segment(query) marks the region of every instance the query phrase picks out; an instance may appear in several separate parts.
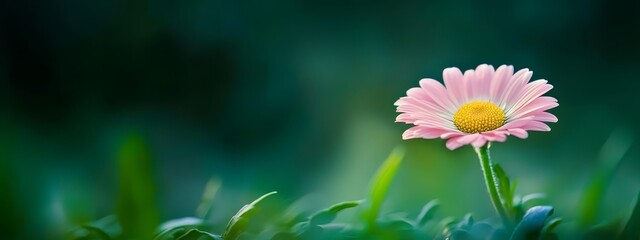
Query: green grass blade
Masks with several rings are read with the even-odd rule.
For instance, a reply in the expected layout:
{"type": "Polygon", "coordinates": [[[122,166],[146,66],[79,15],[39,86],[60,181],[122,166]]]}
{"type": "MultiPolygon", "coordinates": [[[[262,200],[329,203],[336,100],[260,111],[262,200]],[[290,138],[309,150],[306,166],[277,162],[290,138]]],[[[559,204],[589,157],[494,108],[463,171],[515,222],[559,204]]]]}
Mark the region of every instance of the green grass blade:
{"type": "Polygon", "coordinates": [[[216,178],[210,178],[206,185],[199,205],[196,211],[197,216],[202,219],[207,219],[211,211],[215,197],[221,185],[221,181],[216,178]]]}
{"type": "Polygon", "coordinates": [[[562,224],[562,218],[556,218],[549,220],[543,229],[544,232],[547,233],[553,233],[553,232],[558,225],[560,225],[561,222],[562,224]]]}
{"type": "Polygon", "coordinates": [[[233,240],[237,239],[240,235],[247,227],[249,218],[255,213],[256,207],[257,204],[266,198],[277,193],[278,192],[274,191],[269,193],[265,194],[251,203],[242,207],[230,220],[226,228],[222,238],[226,240],[233,240]]]}
{"type": "Polygon", "coordinates": [[[147,239],[153,236],[154,231],[159,222],[160,217],[156,205],[155,181],[153,180],[151,154],[142,136],[138,134],[129,134],[125,139],[118,154],[119,191],[117,205],[117,216],[122,228],[124,237],[132,239],[147,239]]]}
{"type": "Polygon", "coordinates": [[[618,168],[622,160],[632,145],[633,141],[633,136],[622,128],[613,132],[602,148],[599,155],[599,166],[590,181],[580,203],[579,222],[582,227],[586,227],[594,223],[598,214],[603,198],[603,196],[606,196],[606,191],[615,172],[618,168]]]}
{"type": "Polygon", "coordinates": [[[622,233],[621,238],[622,239],[640,239],[640,194],[639,192],[634,209],[631,216],[628,221],[622,233]]]}
{"type": "Polygon", "coordinates": [[[370,228],[374,228],[380,209],[389,189],[392,181],[403,158],[405,153],[403,148],[397,147],[392,152],[378,170],[372,182],[369,200],[371,205],[367,212],[365,214],[366,222],[370,228]]]}
{"type": "Polygon", "coordinates": [[[420,213],[419,214],[416,218],[415,223],[416,221],[416,227],[420,227],[425,225],[424,224],[433,218],[435,214],[439,207],[439,201],[435,199],[429,202],[422,208],[420,213]]]}

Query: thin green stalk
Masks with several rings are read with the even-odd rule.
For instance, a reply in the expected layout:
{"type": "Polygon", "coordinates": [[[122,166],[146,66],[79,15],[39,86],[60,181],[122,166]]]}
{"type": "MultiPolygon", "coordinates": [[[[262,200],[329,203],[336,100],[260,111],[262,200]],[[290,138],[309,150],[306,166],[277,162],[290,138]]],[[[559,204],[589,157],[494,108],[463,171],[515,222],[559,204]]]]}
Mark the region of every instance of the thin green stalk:
{"type": "Polygon", "coordinates": [[[490,198],[491,202],[503,221],[503,223],[507,229],[511,229],[511,224],[509,216],[501,200],[501,196],[499,195],[498,186],[496,182],[496,176],[494,171],[492,165],[489,155],[489,142],[487,144],[479,148],[475,148],[476,153],[477,153],[484,176],[485,182],[490,198]]]}

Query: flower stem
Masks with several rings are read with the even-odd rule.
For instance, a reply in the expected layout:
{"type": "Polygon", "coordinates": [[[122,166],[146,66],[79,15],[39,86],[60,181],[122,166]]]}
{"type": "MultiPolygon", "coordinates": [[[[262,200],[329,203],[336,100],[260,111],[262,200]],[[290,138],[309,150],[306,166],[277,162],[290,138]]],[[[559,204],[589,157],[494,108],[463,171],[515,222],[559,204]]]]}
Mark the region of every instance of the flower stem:
{"type": "Polygon", "coordinates": [[[482,170],[484,174],[485,183],[492,203],[494,207],[500,216],[506,229],[511,229],[511,224],[509,216],[501,200],[501,197],[498,190],[498,185],[496,181],[496,175],[493,168],[489,155],[489,147],[490,143],[488,143],[483,146],[475,149],[479,159],[482,170]]]}

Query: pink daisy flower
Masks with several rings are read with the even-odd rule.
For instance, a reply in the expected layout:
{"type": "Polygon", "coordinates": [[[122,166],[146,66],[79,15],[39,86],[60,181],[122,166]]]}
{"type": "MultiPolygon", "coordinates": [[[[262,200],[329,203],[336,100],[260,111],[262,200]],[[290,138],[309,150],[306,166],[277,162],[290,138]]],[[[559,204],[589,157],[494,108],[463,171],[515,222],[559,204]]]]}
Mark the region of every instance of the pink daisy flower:
{"type": "Polygon", "coordinates": [[[419,87],[409,89],[406,96],[399,99],[395,104],[399,113],[395,121],[416,125],[403,132],[403,139],[423,138],[428,139],[440,138],[448,139],[446,143],[447,148],[452,150],[468,144],[477,148],[494,141],[504,142],[509,134],[521,138],[527,138],[529,131],[550,131],[550,127],[544,122],[557,122],[557,118],[552,114],[546,111],[559,105],[554,97],[541,96],[553,88],[546,80],[537,80],[529,82],[533,72],[523,68],[514,74],[513,66],[501,65],[496,71],[492,65],[482,64],[474,70],[467,70],[464,74],[457,68],[448,68],[443,71],[444,86],[436,80],[427,78],[420,80],[419,87]]]}

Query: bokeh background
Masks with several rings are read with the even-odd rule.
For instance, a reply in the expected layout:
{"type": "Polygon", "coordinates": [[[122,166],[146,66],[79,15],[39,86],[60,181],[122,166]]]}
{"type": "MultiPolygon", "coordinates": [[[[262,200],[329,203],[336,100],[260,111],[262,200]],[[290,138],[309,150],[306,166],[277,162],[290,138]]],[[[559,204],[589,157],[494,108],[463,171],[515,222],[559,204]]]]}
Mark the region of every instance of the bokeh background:
{"type": "Polygon", "coordinates": [[[9,238],[44,239],[69,224],[81,223],[114,213],[120,187],[124,186],[120,169],[131,146],[148,154],[148,169],[139,168],[140,176],[150,176],[149,194],[155,196],[159,220],[194,215],[207,181],[213,177],[222,183],[214,203],[213,221],[224,223],[238,208],[265,192],[279,190],[278,199],[284,206],[306,195],[319,208],[338,201],[365,198],[370,177],[394,146],[403,145],[408,152],[383,210],[415,213],[428,200],[438,198],[442,203],[442,214],[460,216],[471,211],[478,219],[493,216],[478,164],[471,146],[452,151],[444,149],[444,140],[400,140],[406,125],[395,123],[394,101],[425,77],[440,79],[444,67],[474,68],[483,63],[533,69],[535,79],[546,79],[556,87],[548,94],[559,99],[560,107],[551,111],[561,120],[547,133],[532,133],[526,141],[514,138],[492,146],[494,161],[501,163],[512,177],[519,179],[519,193],[547,192],[549,200],[570,225],[590,178],[611,158],[622,158],[613,173],[598,220],[626,216],[640,187],[640,166],[637,140],[640,102],[638,97],[640,54],[640,2],[599,0],[563,1],[548,0],[534,1],[337,1],[107,0],[92,1],[70,0],[0,2],[0,204],[3,209],[0,225],[9,238]]]}

